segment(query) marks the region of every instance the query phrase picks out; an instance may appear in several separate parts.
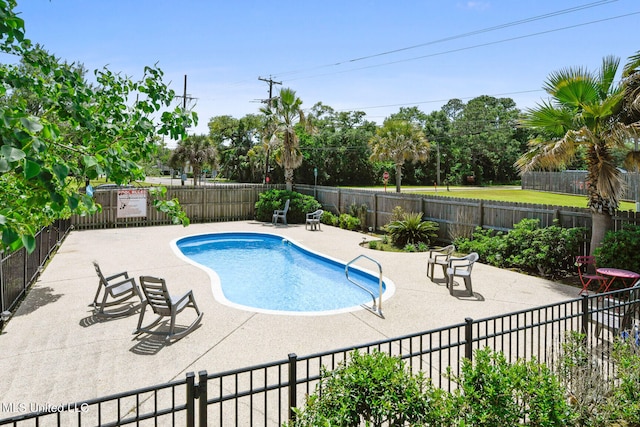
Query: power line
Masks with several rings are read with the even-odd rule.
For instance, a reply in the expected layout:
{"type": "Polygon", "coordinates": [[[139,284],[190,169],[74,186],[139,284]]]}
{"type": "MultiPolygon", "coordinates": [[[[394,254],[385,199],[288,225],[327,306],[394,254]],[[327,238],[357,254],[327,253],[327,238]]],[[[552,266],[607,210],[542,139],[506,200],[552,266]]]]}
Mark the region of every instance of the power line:
{"type": "Polygon", "coordinates": [[[324,76],[380,67],[390,65],[422,59],[479,48],[527,38],[580,27],[627,17],[640,14],[640,11],[629,13],[612,17],[600,19],[578,24],[557,28],[499,40],[470,46],[443,51],[425,55],[387,62],[340,71],[336,71],[322,74],[319,74],[288,80],[293,81],[324,76]]]}
{"type": "Polygon", "coordinates": [[[430,41],[414,45],[373,54],[354,58],[339,62],[322,65],[314,67],[286,72],[278,73],[275,75],[282,76],[301,73],[302,72],[343,65],[387,55],[445,42],[468,37],[498,30],[520,25],[566,14],[619,1],[617,0],[602,0],[583,5],[544,14],[490,27],[430,41]]]}
{"type": "MultiPolygon", "coordinates": [[[[467,99],[473,99],[482,95],[475,95],[477,96],[457,97],[447,99],[431,100],[415,102],[400,103],[394,104],[390,104],[358,108],[358,110],[365,109],[387,108],[392,107],[398,107],[410,105],[416,105],[432,103],[448,102],[452,99],[458,99],[462,100],[467,99]]],[[[500,93],[486,96],[497,97],[521,94],[527,93],[542,92],[545,90],[541,89],[536,89],[534,90],[527,90],[521,91],[500,93]]],[[[354,109],[340,109],[339,111],[354,111],[354,109]]]]}

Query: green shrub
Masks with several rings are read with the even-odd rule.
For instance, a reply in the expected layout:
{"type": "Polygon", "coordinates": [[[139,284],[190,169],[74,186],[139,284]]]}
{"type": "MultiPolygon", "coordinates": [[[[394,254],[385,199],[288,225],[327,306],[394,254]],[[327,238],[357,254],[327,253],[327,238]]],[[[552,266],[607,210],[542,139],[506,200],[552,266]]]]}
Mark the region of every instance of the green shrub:
{"type": "Polygon", "coordinates": [[[352,216],[348,214],[341,214],[338,218],[338,226],[343,229],[352,230],[357,230],[361,227],[360,219],[352,216]]]}
{"type": "Polygon", "coordinates": [[[397,426],[408,425],[447,425],[444,396],[445,392],[436,388],[420,373],[414,376],[402,360],[378,351],[368,354],[362,354],[355,350],[349,355],[348,363],[342,363],[333,371],[328,371],[323,367],[320,380],[315,393],[307,397],[304,409],[296,409],[296,418],[291,427],[383,425],[397,426]]]}
{"type": "Polygon", "coordinates": [[[611,398],[608,401],[605,410],[609,415],[611,419],[625,424],[621,424],[635,427],[640,426],[640,340],[637,329],[630,333],[626,339],[619,339],[615,344],[612,356],[616,366],[616,373],[617,383],[613,390],[611,398]]]}
{"type": "Polygon", "coordinates": [[[395,206],[391,214],[390,222],[397,221],[399,221],[403,219],[405,214],[404,209],[400,206],[395,206]]]}
{"type": "Polygon", "coordinates": [[[349,207],[349,215],[358,218],[360,221],[360,229],[364,232],[367,228],[367,220],[368,206],[365,204],[358,205],[353,202],[349,207]]]}
{"type": "Polygon", "coordinates": [[[438,224],[434,222],[422,220],[422,213],[405,213],[401,220],[395,220],[386,225],[385,229],[389,234],[393,243],[396,247],[402,248],[409,244],[415,245],[422,242],[428,245],[437,237],[438,224]]]}
{"type": "Polygon", "coordinates": [[[330,225],[333,226],[337,226],[338,224],[338,217],[331,212],[329,211],[323,211],[323,213],[320,219],[320,221],[324,224],[330,225]]]}
{"type": "Polygon", "coordinates": [[[538,219],[524,219],[514,225],[514,229],[507,233],[495,232],[477,227],[474,232],[472,239],[464,238],[455,239],[454,243],[459,251],[467,253],[472,252],[477,252],[481,260],[495,266],[507,268],[515,268],[538,275],[553,277],[563,277],[575,271],[574,263],[576,254],[580,253],[582,239],[585,233],[585,228],[563,228],[555,224],[549,227],[540,228],[538,219]]]}
{"type": "Polygon", "coordinates": [[[460,377],[450,376],[460,387],[453,393],[454,406],[461,416],[458,425],[479,427],[512,426],[520,425],[558,427],[572,425],[575,419],[575,413],[565,399],[565,391],[558,379],[547,366],[534,360],[529,361],[519,360],[512,364],[508,363],[503,354],[486,348],[474,351],[473,362],[463,358],[460,377]]]}
{"type": "Polygon", "coordinates": [[[408,252],[416,252],[416,246],[412,244],[406,244],[403,249],[403,251],[408,252]]]}
{"type": "Polygon", "coordinates": [[[640,426],[640,339],[635,329],[630,331],[625,331],[615,341],[611,355],[615,372],[609,372],[603,368],[601,349],[589,346],[585,334],[573,333],[568,335],[563,343],[559,361],[558,374],[568,393],[569,399],[577,416],[576,425],[595,427],[621,426],[634,427],[640,426]]]}
{"type": "Polygon", "coordinates": [[[301,193],[291,191],[274,189],[266,191],[260,194],[258,200],[255,205],[255,219],[259,221],[270,222],[272,219],[273,211],[277,209],[283,209],[287,199],[291,200],[287,215],[287,223],[304,223],[306,219],[306,214],[322,208],[321,204],[311,196],[301,194],[301,193]]]}
{"type": "Polygon", "coordinates": [[[595,249],[594,253],[596,257],[598,265],[635,271],[640,271],[640,240],[640,225],[625,224],[621,230],[607,232],[603,241],[602,245],[595,249]]]}
{"type": "Polygon", "coordinates": [[[369,249],[371,249],[376,250],[378,247],[378,241],[369,241],[368,244],[369,249]]]}

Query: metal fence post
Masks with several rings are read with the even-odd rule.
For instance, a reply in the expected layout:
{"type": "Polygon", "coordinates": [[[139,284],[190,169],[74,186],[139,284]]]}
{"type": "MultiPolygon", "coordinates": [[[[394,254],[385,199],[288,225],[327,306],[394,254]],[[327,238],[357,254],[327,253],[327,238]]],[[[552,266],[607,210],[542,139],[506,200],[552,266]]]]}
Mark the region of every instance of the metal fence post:
{"type": "Polygon", "coordinates": [[[472,331],[473,319],[468,317],[465,320],[465,357],[471,361],[473,358],[473,348],[472,344],[473,340],[473,329],[472,331]]]}
{"type": "Polygon", "coordinates": [[[186,375],[186,387],[187,385],[186,394],[186,427],[195,427],[195,401],[196,395],[195,374],[192,372],[188,372],[186,375]]]}
{"type": "Polygon", "coordinates": [[[588,323],[590,318],[590,314],[589,305],[588,295],[582,295],[582,317],[581,321],[582,323],[581,327],[581,331],[585,336],[585,341],[588,337],[588,323]]]}
{"type": "Polygon", "coordinates": [[[288,384],[289,416],[289,420],[293,421],[295,417],[295,413],[293,409],[297,406],[297,355],[294,353],[290,353],[288,356],[289,360],[288,373],[288,384]]]}
{"type": "Polygon", "coordinates": [[[206,370],[199,371],[198,393],[196,397],[199,399],[198,408],[198,423],[199,427],[206,427],[207,425],[208,414],[207,411],[208,398],[207,385],[207,379],[208,375],[206,370]]]}

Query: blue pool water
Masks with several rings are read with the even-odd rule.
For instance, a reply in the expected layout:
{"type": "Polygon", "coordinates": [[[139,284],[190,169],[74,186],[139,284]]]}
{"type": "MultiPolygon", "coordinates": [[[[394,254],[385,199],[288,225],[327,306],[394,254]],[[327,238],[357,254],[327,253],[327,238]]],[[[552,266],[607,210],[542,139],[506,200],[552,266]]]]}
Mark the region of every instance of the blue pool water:
{"type": "MultiPolygon", "coordinates": [[[[345,276],[345,263],[309,250],[293,242],[276,235],[261,233],[234,232],[230,233],[215,233],[191,236],[179,239],[174,242],[177,252],[190,262],[206,270],[211,277],[214,296],[221,302],[239,308],[262,312],[297,314],[327,314],[360,309],[362,304],[372,305],[371,295],[349,282],[345,276]]],[[[357,266],[350,266],[349,277],[368,289],[377,297],[379,293],[379,273],[361,269],[357,266]]],[[[383,281],[383,299],[389,297],[394,286],[386,277],[383,281]]]]}

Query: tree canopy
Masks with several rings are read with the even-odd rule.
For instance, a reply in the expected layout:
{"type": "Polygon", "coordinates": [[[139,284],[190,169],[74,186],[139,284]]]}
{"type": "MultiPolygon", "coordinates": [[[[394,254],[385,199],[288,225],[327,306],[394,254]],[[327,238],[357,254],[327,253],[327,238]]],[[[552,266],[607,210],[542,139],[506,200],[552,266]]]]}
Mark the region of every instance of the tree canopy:
{"type": "MultiPolygon", "coordinates": [[[[176,140],[185,134],[185,129],[197,120],[197,116],[178,107],[170,108],[176,95],[163,81],[163,71],[155,65],[144,68],[142,76],[137,80],[104,68],[93,72],[94,81],[89,82],[81,65],[68,64],[25,38],[25,22],[15,14],[16,0],[0,0],[0,50],[8,57],[16,58],[17,64],[0,64],[0,188],[0,219],[1,247],[15,249],[25,245],[29,251],[35,247],[34,235],[39,228],[72,214],[89,214],[99,209],[92,198],[83,192],[85,180],[107,175],[115,183],[124,183],[144,178],[144,170],[137,164],[158,150],[157,135],[166,135],[176,140]]],[[[189,221],[181,213],[177,201],[171,201],[163,210],[179,221],[189,221]]]]}

